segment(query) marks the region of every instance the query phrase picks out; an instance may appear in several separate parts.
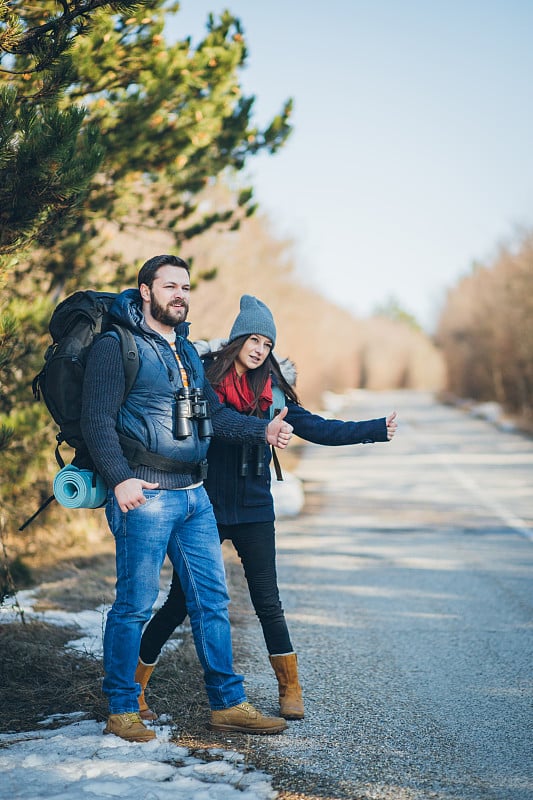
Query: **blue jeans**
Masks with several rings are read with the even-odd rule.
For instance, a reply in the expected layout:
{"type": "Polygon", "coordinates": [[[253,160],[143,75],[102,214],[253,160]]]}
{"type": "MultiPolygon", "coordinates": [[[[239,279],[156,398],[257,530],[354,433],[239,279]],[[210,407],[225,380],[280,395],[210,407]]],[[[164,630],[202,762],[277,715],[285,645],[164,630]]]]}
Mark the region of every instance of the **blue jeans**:
{"type": "Polygon", "coordinates": [[[167,552],[183,588],[197,653],[203,669],[207,694],[211,709],[221,709],[233,706],[246,700],[242,677],[233,671],[230,624],[227,608],[229,600],[217,528],[211,504],[203,487],[185,490],[144,490],[146,504],[125,513],[121,511],[113,492],[107,500],[106,515],[116,543],[116,598],[107,618],[104,639],[104,678],[103,689],[108,698],[110,713],[138,712],[139,684],[134,681],[143,627],[150,617],[153,605],[158,596],[160,571],[167,552]]]}

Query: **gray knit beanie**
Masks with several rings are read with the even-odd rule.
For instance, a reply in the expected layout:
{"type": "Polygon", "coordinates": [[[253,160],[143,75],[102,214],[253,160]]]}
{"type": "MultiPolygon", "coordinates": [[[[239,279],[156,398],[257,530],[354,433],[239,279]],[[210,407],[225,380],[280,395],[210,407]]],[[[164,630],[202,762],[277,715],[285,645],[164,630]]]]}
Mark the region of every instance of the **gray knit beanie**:
{"type": "Polygon", "coordinates": [[[228,341],[230,342],[243,335],[247,335],[258,334],[270,338],[274,347],[276,338],[276,329],[272,314],[266,305],[261,301],[255,297],[250,295],[243,295],[240,300],[240,312],[234,322],[230,332],[228,341]]]}

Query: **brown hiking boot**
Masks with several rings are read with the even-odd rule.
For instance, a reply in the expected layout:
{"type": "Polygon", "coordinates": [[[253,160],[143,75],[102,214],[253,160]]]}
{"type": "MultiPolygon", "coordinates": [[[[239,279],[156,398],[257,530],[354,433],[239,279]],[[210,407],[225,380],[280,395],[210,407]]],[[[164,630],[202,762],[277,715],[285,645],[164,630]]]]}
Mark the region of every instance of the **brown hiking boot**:
{"type": "Polygon", "coordinates": [[[297,664],[297,657],[296,653],[291,653],[282,655],[270,655],[269,658],[278,682],[279,692],[280,713],[283,718],[292,720],[304,718],[304,706],[302,696],[302,690],[299,682],[297,664]]]}
{"type": "Polygon", "coordinates": [[[138,682],[141,686],[141,692],[138,698],[139,708],[139,713],[142,720],[149,721],[154,721],[159,717],[153,710],[149,708],[148,704],[145,698],[145,690],[149,681],[156,664],[146,664],[139,658],[134,678],[135,682],[138,682]]]}
{"type": "Polygon", "coordinates": [[[211,711],[211,719],[207,727],[212,730],[223,731],[235,731],[252,734],[275,734],[280,733],[287,728],[287,724],[285,720],[281,718],[264,716],[248,702],[244,702],[240,704],[229,708],[218,710],[211,711]]]}
{"type": "Polygon", "coordinates": [[[126,713],[109,715],[106,726],[103,732],[105,734],[113,734],[127,741],[146,742],[156,738],[156,734],[153,730],[146,728],[138,712],[128,712],[126,713]]]}

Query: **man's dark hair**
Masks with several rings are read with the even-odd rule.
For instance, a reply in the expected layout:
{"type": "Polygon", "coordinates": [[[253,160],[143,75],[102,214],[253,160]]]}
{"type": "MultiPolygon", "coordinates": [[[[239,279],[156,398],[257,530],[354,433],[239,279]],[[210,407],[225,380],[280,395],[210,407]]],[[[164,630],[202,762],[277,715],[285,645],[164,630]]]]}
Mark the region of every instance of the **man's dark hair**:
{"type": "Polygon", "coordinates": [[[144,263],[138,274],[138,287],[144,284],[151,288],[159,268],[163,266],[168,265],[184,268],[190,276],[190,268],[186,261],[174,255],[160,255],[151,258],[144,263]]]}

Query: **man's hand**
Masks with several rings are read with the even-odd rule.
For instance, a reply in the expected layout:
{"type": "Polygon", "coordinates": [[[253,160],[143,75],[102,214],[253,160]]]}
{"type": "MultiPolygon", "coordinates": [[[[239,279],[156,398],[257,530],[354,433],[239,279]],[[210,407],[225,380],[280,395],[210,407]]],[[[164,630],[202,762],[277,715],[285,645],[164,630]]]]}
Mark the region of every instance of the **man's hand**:
{"type": "Polygon", "coordinates": [[[387,435],[387,439],[390,441],[393,437],[397,429],[397,424],[396,420],[397,412],[394,412],[386,418],[387,435]]]}
{"type": "Polygon", "coordinates": [[[125,513],[138,507],[146,503],[146,499],[143,493],[143,489],[157,489],[160,483],[152,483],[136,478],[130,478],[118,484],[114,489],[115,496],[121,510],[125,513]]]}
{"type": "Polygon", "coordinates": [[[289,409],[285,406],[280,413],[273,418],[266,429],[266,440],[268,443],[281,449],[286,447],[292,436],[293,427],[288,423],[284,422],[284,419],[289,409]]]}

